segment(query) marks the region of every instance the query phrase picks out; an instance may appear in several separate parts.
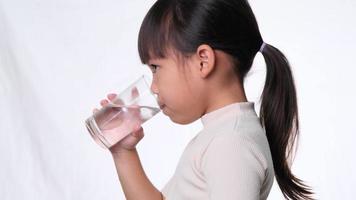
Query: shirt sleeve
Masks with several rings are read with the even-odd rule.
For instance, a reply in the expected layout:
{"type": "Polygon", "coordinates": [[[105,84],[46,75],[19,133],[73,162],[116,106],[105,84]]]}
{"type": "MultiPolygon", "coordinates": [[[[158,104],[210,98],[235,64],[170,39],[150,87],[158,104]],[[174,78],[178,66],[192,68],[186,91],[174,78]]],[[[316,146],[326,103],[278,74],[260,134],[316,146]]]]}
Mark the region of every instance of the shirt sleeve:
{"type": "Polygon", "coordinates": [[[223,137],[218,137],[213,139],[207,148],[203,156],[202,163],[202,171],[206,179],[208,186],[210,200],[219,200],[223,199],[238,200],[260,200],[260,191],[264,177],[266,165],[263,158],[264,158],[257,148],[258,146],[248,139],[241,136],[235,138],[223,137]]]}

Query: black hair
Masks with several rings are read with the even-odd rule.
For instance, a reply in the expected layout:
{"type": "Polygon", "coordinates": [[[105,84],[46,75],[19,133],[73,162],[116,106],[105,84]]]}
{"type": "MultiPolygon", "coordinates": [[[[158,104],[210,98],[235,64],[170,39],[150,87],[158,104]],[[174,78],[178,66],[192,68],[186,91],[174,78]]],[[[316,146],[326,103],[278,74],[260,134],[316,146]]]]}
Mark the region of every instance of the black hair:
{"type": "MultiPolygon", "coordinates": [[[[182,55],[187,56],[195,53],[200,44],[207,44],[213,49],[223,51],[233,57],[235,72],[242,84],[245,76],[250,69],[254,58],[263,43],[256,19],[247,0],[158,0],[150,9],[143,21],[140,29],[138,41],[138,49],[142,64],[147,64],[150,58],[165,58],[170,48],[182,55]]],[[[312,189],[301,180],[292,174],[289,159],[292,154],[292,150],[298,138],[299,132],[299,122],[296,90],[291,69],[287,59],[282,52],[270,44],[266,44],[262,53],[267,66],[265,84],[261,97],[260,122],[265,129],[271,152],[276,179],[285,199],[312,199],[312,189]]]]}

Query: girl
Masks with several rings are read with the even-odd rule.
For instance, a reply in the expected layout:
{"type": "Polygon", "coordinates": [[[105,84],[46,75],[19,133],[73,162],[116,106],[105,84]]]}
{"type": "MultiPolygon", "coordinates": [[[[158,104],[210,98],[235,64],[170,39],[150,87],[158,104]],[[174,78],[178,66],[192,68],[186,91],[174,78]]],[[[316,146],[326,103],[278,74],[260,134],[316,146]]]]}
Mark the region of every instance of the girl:
{"type": "MultiPolygon", "coordinates": [[[[263,42],[256,20],[247,0],[158,0],[151,8],[144,19],[139,32],[138,49],[142,63],[146,64],[151,68],[153,75],[151,90],[157,94],[163,113],[176,123],[188,124],[200,118],[204,127],[187,145],[181,157],[174,175],[161,191],[155,188],[146,176],[140,162],[135,146],[144,136],[142,127],[128,136],[110,149],[125,196],[130,200],[158,200],[162,199],[175,200],[225,200],[230,199],[249,200],[266,199],[270,191],[275,176],[281,190],[286,199],[312,199],[312,190],[291,172],[289,160],[298,134],[298,116],[296,92],[290,67],[286,58],[278,49],[271,45],[263,42]],[[247,100],[243,85],[244,79],[250,68],[257,52],[263,53],[267,68],[266,80],[261,99],[260,118],[255,112],[254,103],[247,100]]],[[[103,106],[117,94],[109,94],[107,99],[100,101],[103,106]]]]}

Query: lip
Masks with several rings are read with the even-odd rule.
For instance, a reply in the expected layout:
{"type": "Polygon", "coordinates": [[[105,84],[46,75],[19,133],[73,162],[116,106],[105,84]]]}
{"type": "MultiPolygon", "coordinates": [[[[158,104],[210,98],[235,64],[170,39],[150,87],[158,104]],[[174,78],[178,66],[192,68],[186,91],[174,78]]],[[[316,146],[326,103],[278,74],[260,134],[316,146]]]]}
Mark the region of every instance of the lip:
{"type": "Polygon", "coordinates": [[[163,106],[161,110],[163,114],[167,115],[167,110],[165,106],[163,106]]]}
{"type": "Polygon", "coordinates": [[[161,110],[162,109],[165,107],[165,104],[158,100],[158,102],[157,102],[161,110]]]}

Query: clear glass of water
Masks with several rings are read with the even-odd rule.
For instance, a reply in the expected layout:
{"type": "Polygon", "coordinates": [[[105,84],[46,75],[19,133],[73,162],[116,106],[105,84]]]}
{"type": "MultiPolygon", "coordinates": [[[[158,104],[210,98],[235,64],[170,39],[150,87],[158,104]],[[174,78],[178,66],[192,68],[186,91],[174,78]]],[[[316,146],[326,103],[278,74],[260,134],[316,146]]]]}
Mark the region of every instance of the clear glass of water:
{"type": "Polygon", "coordinates": [[[148,76],[143,75],[123,91],[117,95],[115,99],[111,101],[96,112],[85,121],[86,127],[90,134],[97,143],[104,148],[109,148],[124,138],[142,124],[157,114],[160,110],[156,95],[155,96],[150,89],[148,76]]]}

